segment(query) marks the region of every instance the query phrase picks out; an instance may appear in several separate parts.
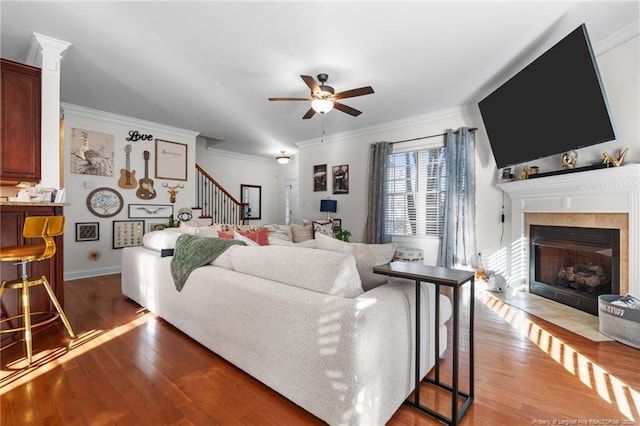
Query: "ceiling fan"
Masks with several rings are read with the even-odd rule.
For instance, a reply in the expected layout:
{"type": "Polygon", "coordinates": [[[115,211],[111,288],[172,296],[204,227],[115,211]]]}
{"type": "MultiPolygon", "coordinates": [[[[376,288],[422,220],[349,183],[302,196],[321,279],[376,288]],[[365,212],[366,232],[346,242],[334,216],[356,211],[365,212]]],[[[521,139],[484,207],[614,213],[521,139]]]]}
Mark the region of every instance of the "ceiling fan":
{"type": "Polygon", "coordinates": [[[318,74],[317,78],[320,84],[318,85],[312,76],[300,75],[302,79],[311,90],[311,94],[309,98],[269,98],[269,101],[311,101],[311,107],[302,118],[307,119],[312,118],[316,112],[323,114],[334,108],[355,117],[361,114],[362,112],[353,108],[337,102],[337,100],[365,95],[374,93],[373,87],[367,86],[336,93],[333,87],[326,85],[328,78],[328,74],[318,74]]]}

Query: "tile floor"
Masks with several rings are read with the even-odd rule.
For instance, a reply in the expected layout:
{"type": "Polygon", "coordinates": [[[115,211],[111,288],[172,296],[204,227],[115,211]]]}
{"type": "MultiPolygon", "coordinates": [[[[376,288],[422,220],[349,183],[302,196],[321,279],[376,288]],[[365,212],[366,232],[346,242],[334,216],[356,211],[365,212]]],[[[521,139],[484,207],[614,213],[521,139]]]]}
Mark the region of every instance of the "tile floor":
{"type": "Polygon", "coordinates": [[[524,291],[508,288],[503,292],[488,292],[493,296],[510,305],[562,327],[593,341],[610,341],[613,340],[599,332],[599,322],[598,317],[540,296],[524,291]]]}

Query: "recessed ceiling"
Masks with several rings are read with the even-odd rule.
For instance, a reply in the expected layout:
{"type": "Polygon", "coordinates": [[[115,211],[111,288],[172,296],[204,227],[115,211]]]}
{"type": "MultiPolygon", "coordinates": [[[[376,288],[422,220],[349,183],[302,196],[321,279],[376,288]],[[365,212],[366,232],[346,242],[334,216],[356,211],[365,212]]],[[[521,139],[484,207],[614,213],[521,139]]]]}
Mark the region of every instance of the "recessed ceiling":
{"type": "Polygon", "coordinates": [[[61,65],[61,101],[195,131],[217,142],[216,148],[272,158],[282,150],[295,154],[297,142],[355,130],[468,104],[472,105],[521,67],[585,21],[594,45],[622,28],[639,23],[639,2],[519,2],[266,2],[2,2],[2,57],[25,63],[32,32],[72,43],[61,65]],[[349,99],[348,105],[364,112],[356,118],[335,110],[309,120],[300,119],[310,106],[302,102],[269,102],[268,97],[307,97],[309,93],[299,75],[313,75],[329,73],[331,86],[338,91],[372,85],[375,94],[349,99]]]}

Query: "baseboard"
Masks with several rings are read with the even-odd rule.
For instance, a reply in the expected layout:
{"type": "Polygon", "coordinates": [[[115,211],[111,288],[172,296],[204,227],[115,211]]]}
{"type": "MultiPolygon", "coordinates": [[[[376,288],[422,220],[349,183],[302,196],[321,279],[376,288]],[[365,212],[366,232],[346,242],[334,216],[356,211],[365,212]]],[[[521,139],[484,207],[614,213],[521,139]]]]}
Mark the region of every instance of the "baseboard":
{"type": "Polygon", "coordinates": [[[64,281],[69,281],[86,278],[107,275],[116,274],[121,273],[121,267],[113,267],[97,269],[68,272],[64,272],[63,278],[64,281]]]}

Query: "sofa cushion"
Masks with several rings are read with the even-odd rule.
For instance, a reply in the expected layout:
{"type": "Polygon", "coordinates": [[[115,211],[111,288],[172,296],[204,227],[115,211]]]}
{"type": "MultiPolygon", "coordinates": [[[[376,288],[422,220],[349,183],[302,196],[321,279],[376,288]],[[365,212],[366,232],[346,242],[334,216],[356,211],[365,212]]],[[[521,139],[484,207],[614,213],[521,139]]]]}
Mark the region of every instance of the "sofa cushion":
{"type": "Polygon", "coordinates": [[[166,230],[152,231],[147,233],[143,235],[143,246],[148,249],[156,251],[160,251],[164,249],[174,249],[176,242],[178,238],[183,233],[168,229],[164,229],[166,230]]]}
{"type": "Polygon", "coordinates": [[[319,249],[344,253],[352,254],[355,258],[363,289],[367,291],[388,282],[388,278],[382,275],[376,274],[372,270],[374,266],[378,266],[390,263],[397,248],[396,243],[380,244],[348,243],[317,233],[316,236],[317,248],[319,249]]]}
{"type": "MultiPolygon", "coordinates": [[[[360,277],[353,256],[346,256],[342,253],[326,252],[319,256],[317,251],[309,248],[281,246],[255,246],[251,247],[241,247],[227,253],[234,270],[239,272],[326,294],[343,297],[353,298],[363,293],[360,277]]],[[[225,256],[221,261],[223,265],[228,259],[225,256]]]]}
{"type": "Polygon", "coordinates": [[[273,224],[271,225],[266,225],[268,232],[268,240],[270,245],[290,245],[293,241],[291,227],[284,225],[273,224]]]}

